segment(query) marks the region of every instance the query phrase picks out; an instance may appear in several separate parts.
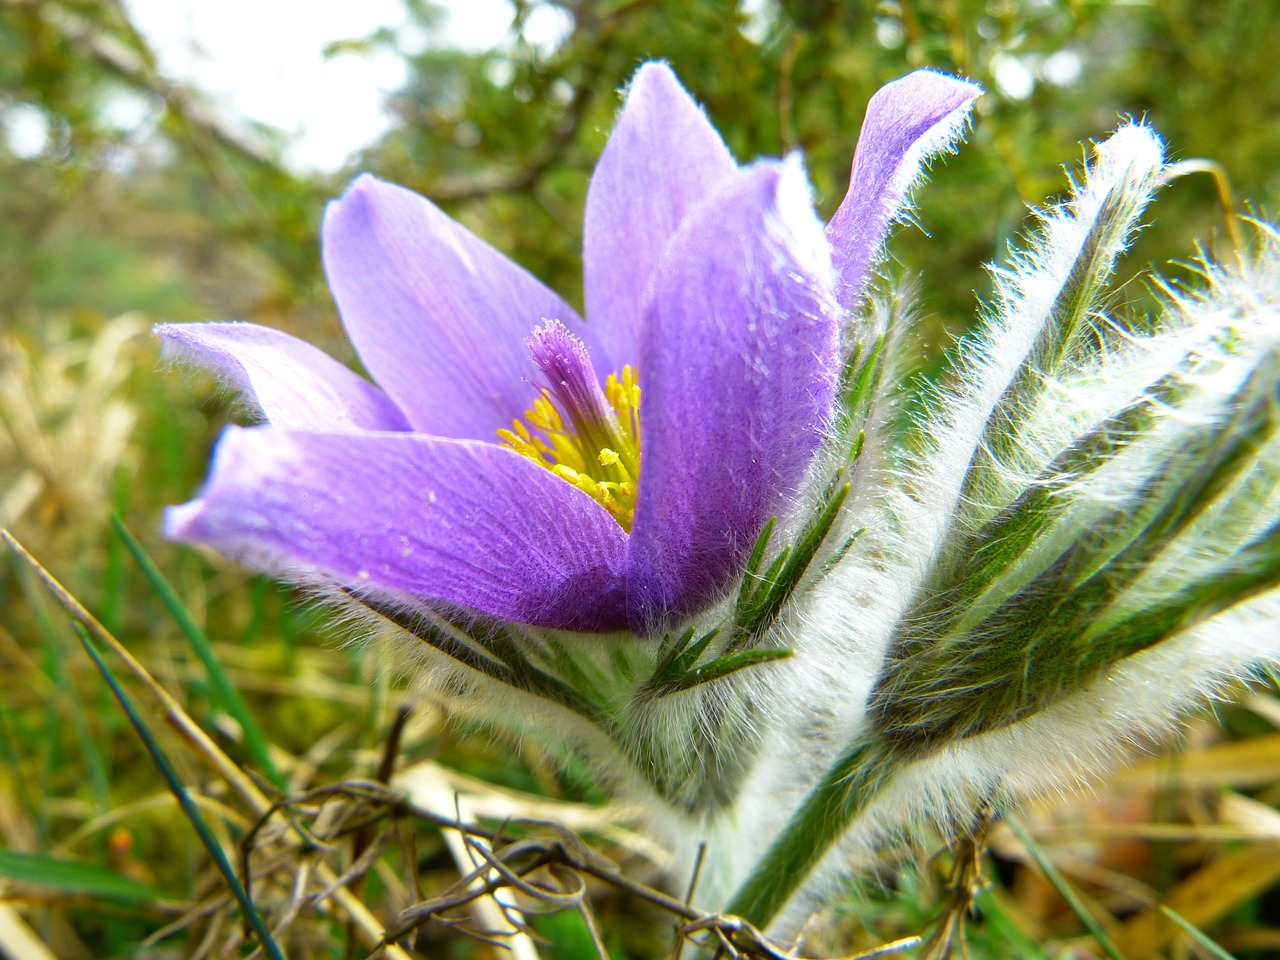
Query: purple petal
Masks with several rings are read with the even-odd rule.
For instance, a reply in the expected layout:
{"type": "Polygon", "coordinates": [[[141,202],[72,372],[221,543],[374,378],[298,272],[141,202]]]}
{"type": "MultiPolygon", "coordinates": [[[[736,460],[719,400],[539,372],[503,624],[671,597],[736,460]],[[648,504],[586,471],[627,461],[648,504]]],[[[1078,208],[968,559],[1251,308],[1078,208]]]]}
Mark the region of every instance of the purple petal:
{"type": "Polygon", "coordinates": [[[583,325],[572,308],[532,276],[415,193],[365,175],[357,179],[344,196],[328,205],[323,230],[323,256],[327,276],[349,337],[369,373],[405,413],[415,430],[436,435],[490,440],[528,407],[538,393],[527,381],[533,372],[523,340],[545,319],[559,319],[577,333],[583,325]]]}
{"type": "Polygon", "coordinates": [[[154,331],[163,341],[166,354],[200,365],[224,377],[269,423],[282,428],[333,432],[409,430],[409,426],[400,410],[380,391],[352,371],[310,344],[276,330],[247,323],[158,324],[154,331]]]}
{"type": "Polygon", "coordinates": [[[635,362],[638,355],[638,329],[644,292],[671,238],[694,206],[711,194],[738,168],[717,132],[665,64],[651,63],[643,65],[631,82],[625,106],[592,176],[586,203],[583,258],[586,311],[592,329],[618,365],[635,362]]]}
{"type": "Polygon", "coordinates": [[[628,613],[634,629],[648,630],[667,617],[689,613],[715,599],[739,571],[768,517],[781,512],[803,478],[830,418],[837,378],[839,311],[832,294],[834,281],[829,248],[809,200],[807,181],[797,159],[748,167],[685,222],[658,271],[646,309],[640,368],[643,441],[640,484],[629,557],[628,613]]]}
{"type": "Polygon", "coordinates": [[[550,472],[497,445],[408,434],[323,434],[231,427],[219,443],[211,472],[200,498],[166,512],[166,534],[174,539],[207,544],[259,566],[324,575],[358,590],[390,591],[466,607],[499,617],[547,627],[578,630],[609,630],[623,627],[622,582],[626,535],[597,503],[550,472]]]}
{"type": "Polygon", "coordinates": [[[865,289],[868,269],[880,255],[889,224],[907,203],[909,191],[929,158],[952,147],[963,128],[974,100],[983,92],[978,85],[923,68],[882,87],[869,101],[853,164],[849,191],[827,227],[840,280],[840,303],[850,307],[865,289]]]}

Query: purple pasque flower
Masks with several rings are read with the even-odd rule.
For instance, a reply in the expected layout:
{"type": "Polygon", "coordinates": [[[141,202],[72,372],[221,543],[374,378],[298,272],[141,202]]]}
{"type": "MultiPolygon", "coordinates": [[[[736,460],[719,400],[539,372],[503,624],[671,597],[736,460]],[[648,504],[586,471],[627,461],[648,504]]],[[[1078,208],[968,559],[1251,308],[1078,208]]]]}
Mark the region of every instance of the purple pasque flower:
{"type": "Polygon", "coordinates": [[[979,88],[940,74],[920,70],[880,90],[868,108],[848,195],[827,228],[816,218],[798,158],[740,166],[666,65],[648,63],[635,75],[615,130],[590,181],[583,236],[587,323],[540,282],[416,194],[364,175],[327,209],[323,231],[324,264],[346,331],[373,384],[302,341],[249,323],[162,325],[157,331],[172,351],[224,374],[261,413],[265,426],[227,428],[199,498],[166,513],[168,536],[213,547],[257,565],[331,580],[361,593],[442,604],[541,627],[646,633],[712,604],[729,590],[768,517],[781,513],[802,482],[831,420],[847,314],[924,158],[954,139],[979,88]]]}

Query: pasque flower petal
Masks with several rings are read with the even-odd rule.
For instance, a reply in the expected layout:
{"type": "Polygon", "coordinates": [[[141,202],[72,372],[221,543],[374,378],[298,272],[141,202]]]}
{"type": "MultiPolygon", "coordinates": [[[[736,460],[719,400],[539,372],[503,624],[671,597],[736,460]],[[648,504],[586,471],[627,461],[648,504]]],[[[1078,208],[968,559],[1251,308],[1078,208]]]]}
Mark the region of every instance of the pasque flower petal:
{"type": "Polygon", "coordinates": [[[782,511],[804,476],[828,423],[837,380],[839,327],[830,250],[810,202],[807,181],[797,158],[748,167],[686,219],[659,267],[645,304],[639,366],[644,407],[641,480],[630,545],[628,607],[633,628],[644,630],[668,617],[691,613],[716,597],[739,571],[768,517],[782,511]]]}
{"type": "Polygon", "coordinates": [[[840,301],[845,307],[853,304],[865,288],[868,271],[879,256],[890,224],[906,202],[911,187],[929,158],[950,148],[961,133],[973,103],[983,90],[976,84],[922,68],[881,88],[869,102],[854,158],[848,192],[828,225],[827,233],[834,250],[834,260],[840,279],[840,301]]]}
{"type": "Polygon", "coordinates": [[[288,334],[253,323],[160,324],[153,331],[163,340],[166,354],[200,365],[225,378],[269,423],[281,428],[335,432],[355,430],[376,431],[404,431],[410,428],[402,412],[377,388],[317,348],[288,334]]]}
{"type": "Polygon", "coordinates": [[[175,539],[206,543],[265,565],[327,576],[344,585],[453,605],[530,625],[576,630],[653,632],[716,603],[729,589],[769,517],[788,513],[832,417],[840,363],[840,328],[921,163],[958,133],[978,87],[923,70],[881,90],[868,109],[849,194],[827,229],[816,219],[799,159],[739,168],[715,130],[664,64],[642,66],[591,183],[586,210],[584,264],[589,326],[557,295],[422,197],[364,174],[327,210],[323,230],[324,265],[348,335],[376,386],[292,338],[243,324],[160,328],[173,348],[221,372],[249,395],[273,426],[227,432],[201,497],[170,512],[167,528],[175,539]],[[550,328],[581,339],[582,370],[621,374],[621,381],[559,380],[542,397],[527,338],[550,328]],[[621,433],[591,433],[619,416],[621,433]],[[622,365],[639,369],[637,389],[622,365]]]}
{"type": "Polygon", "coordinates": [[[588,322],[617,365],[635,361],[643,296],[669,242],[689,212],[735,173],[737,166],[716,130],[665,64],[649,63],[640,68],[631,83],[623,111],[592,176],[586,203],[583,246],[584,291],[588,322]]]}
{"type": "Polygon", "coordinates": [[[622,575],[627,537],[613,519],[588,496],[517,454],[496,445],[407,434],[327,434],[230,427],[219,442],[210,476],[198,499],[166,512],[166,534],[174,539],[211,545],[220,551],[274,569],[329,577],[356,589],[428,598],[516,621],[552,628],[603,631],[624,627],[622,575]]]}
{"type": "Polygon", "coordinates": [[[531,275],[415,193],[365,175],[357,179],[344,196],[328,205],[323,228],[323,257],[327,276],[349,337],[369,373],[405,413],[416,431],[442,436],[488,439],[525,410],[537,393],[529,383],[530,367],[523,340],[542,320],[557,319],[579,334],[583,324],[571,307],[531,275]]]}

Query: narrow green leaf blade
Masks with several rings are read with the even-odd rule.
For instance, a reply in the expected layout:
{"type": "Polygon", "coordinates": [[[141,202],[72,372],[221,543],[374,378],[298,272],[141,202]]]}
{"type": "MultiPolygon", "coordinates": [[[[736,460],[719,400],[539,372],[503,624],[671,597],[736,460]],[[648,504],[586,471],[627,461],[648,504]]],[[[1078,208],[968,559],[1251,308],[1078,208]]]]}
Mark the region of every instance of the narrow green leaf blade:
{"type": "Polygon", "coordinates": [[[833,483],[822,502],[820,508],[807,525],[794,544],[783,548],[774,560],[745,609],[740,605],[735,614],[737,635],[729,648],[732,652],[758,634],[776,618],[792,595],[840,514],[840,509],[850,490],[850,482],[833,483]]]}
{"type": "Polygon", "coordinates": [[[1165,916],[1179,926],[1212,955],[1219,960],[1237,960],[1233,956],[1198,928],[1167,906],[1162,904],[1158,908],[1165,916]]]}
{"type": "Polygon", "coordinates": [[[777,517],[773,516],[767,521],[759,535],[747,562],[739,592],[736,608],[740,610],[745,608],[753,598],[759,567],[777,522],[777,517]]]}
{"type": "Polygon", "coordinates": [[[790,658],[794,652],[789,649],[764,649],[756,648],[736,651],[717,658],[699,667],[670,680],[659,690],[659,697],[688,689],[716,680],[743,669],[767,662],[790,658]]]}
{"type": "Polygon", "coordinates": [[[283,788],[287,782],[271,758],[267,739],[218,659],[208,639],[191,616],[185,605],[138,540],[128,530],[118,516],[111,517],[114,530],[126,546],[152,589],[171,615],[204,667],[217,703],[240,725],[246,749],[274,785],[283,788]]]}
{"type": "Polygon", "coordinates": [[[65,892],[133,902],[165,899],[165,894],[158,889],[97,864],[62,858],[40,853],[0,850],[0,876],[10,880],[39,885],[65,892]]]}
{"type": "Polygon", "coordinates": [[[1005,815],[1005,821],[1036,864],[1111,960],[1125,960],[1123,955],[1097,919],[1087,910],[1078,896],[1048,859],[1042,850],[1016,820],[1005,815]]]}
{"type": "Polygon", "coordinates": [[[668,675],[676,676],[689,673],[715,637],[721,632],[716,628],[704,634],[685,649],[673,662],[669,670],[668,675]]]}
{"type": "Polygon", "coordinates": [[[284,955],[247,892],[222,848],[204,822],[194,801],[151,732],[91,640],[81,623],[73,622],[72,626],[88,654],[137,733],[205,847],[257,935],[264,951],[271,960],[285,960],[284,955]]]}

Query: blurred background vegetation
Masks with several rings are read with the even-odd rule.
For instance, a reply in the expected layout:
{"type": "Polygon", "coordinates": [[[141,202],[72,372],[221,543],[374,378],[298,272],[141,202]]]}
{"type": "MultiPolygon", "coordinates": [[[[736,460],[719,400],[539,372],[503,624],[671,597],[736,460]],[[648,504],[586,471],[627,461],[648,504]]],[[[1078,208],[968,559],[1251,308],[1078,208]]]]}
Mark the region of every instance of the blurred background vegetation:
{"type": "MultiPolygon", "coordinates": [[[[405,54],[408,81],[391,95],[392,128],[334,175],[289,168],[282,134],[223,114],[199,92],[166,77],[119,0],[0,0],[0,524],[10,527],[153,671],[234,757],[245,758],[243,731],[229,719],[205,671],[107,521],[113,511],[142,539],[207,634],[296,786],[373,772],[391,719],[412,683],[341,637],[287,588],[159,540],[159,510],[192,495],[229,407],[212,382],[160,370],[147,328],[152,322],[236,318],[283,328],[353,362],[320,270],[317,230],[324,203],[364,169],[419,190],[580,306],[580,219],[589,175],[620,103],[618,92],[642,60],[667,59],[741,159],[803,150],[824,215],[841,200],[865,102],[880,85],[920,65],[963,74],[985,85],[969,142],[919,194],[918,223],[894,238],[892,274],[918,278],[922,308],[934,321],[933,360],[971,321],[988,284],[983,268],[1026,223],[1028,205],[1051,201],[1082,154],[1078,142],[1106,135],[1122,116],[1143,117],[1165,135],[1173,159],[1206,161],[1223,176],[1196,173],[1170,184],[1125,268],[1136,277],[1149,267],[1183,280],[1198,249],[1231,257],[1230,218],[1248,197],[1264,208],[1280,195],[1280,0],[904,0],[864,3],[835,0],[562,0],[567,35],[555,46],[526,41],[521,28],[548,0],[516,3],[510,42],[485,53],[432,44],[405,54]],[[15,132],[34,123],[44,136],[33,150],[15,132]]],[[[1153,911],[1163,899],[1242,959],[1280,956],[1280,704],[1269,690],[1192,728],[1183,753],[1127,774],[1102,793],[1028,816],[1033,833],[1128,957],[1215,955],[1153,911]]],[[[0,558],[0,850],[96,864],[188,903],[208,893],[209,866],[151,764],[55,608],[12,552],[0,558]]],[[[174,903],[88,892],[48,875],[8,881],[0,894],[60,957],[189,956],[212,934],[199,923],[146,949],[137,945],[176,916],[174,903]]],[[[978,916],[969,926],[973,957],[1101,956],[1101,949],[1013,837],[997,830],[978,916]]],[[[599,789],[528,742],[507,745],[419,705],[401,747],[407,760],[581,812],[603,801],[599,789]]],[[[882,886],[833,906],[814,933],[812,950],[841,952],[920,931],[944,903],[945,859],[885,874],[882,886]]],[[[668,922],[605,896],[597,906],[615,957],[660,956],[668,922]]],[[[578,920],[543,919],[553,957],[595,956],[578,920]]],[[[424,828],[415,857],[424,876],[457,874],[438,836],[424,828]]],[[[437,37],[446,10],[426,0],[406,0],[409,26],[437,37]]],[[[491,947],[441,935],[422,949],[432,956],[493,956],[491,947]]],[[[342,43],[345,53],[410,49],[390,30],[342,43]]],[[[318,934],[296,956],[342,956],[341,937],[318,934]]],[[[1140,281],[1125,291],[1139,309],[1151,298],[1140,281]]],[[[199,767],[183,771],[215,796],[199,767]]]]}

